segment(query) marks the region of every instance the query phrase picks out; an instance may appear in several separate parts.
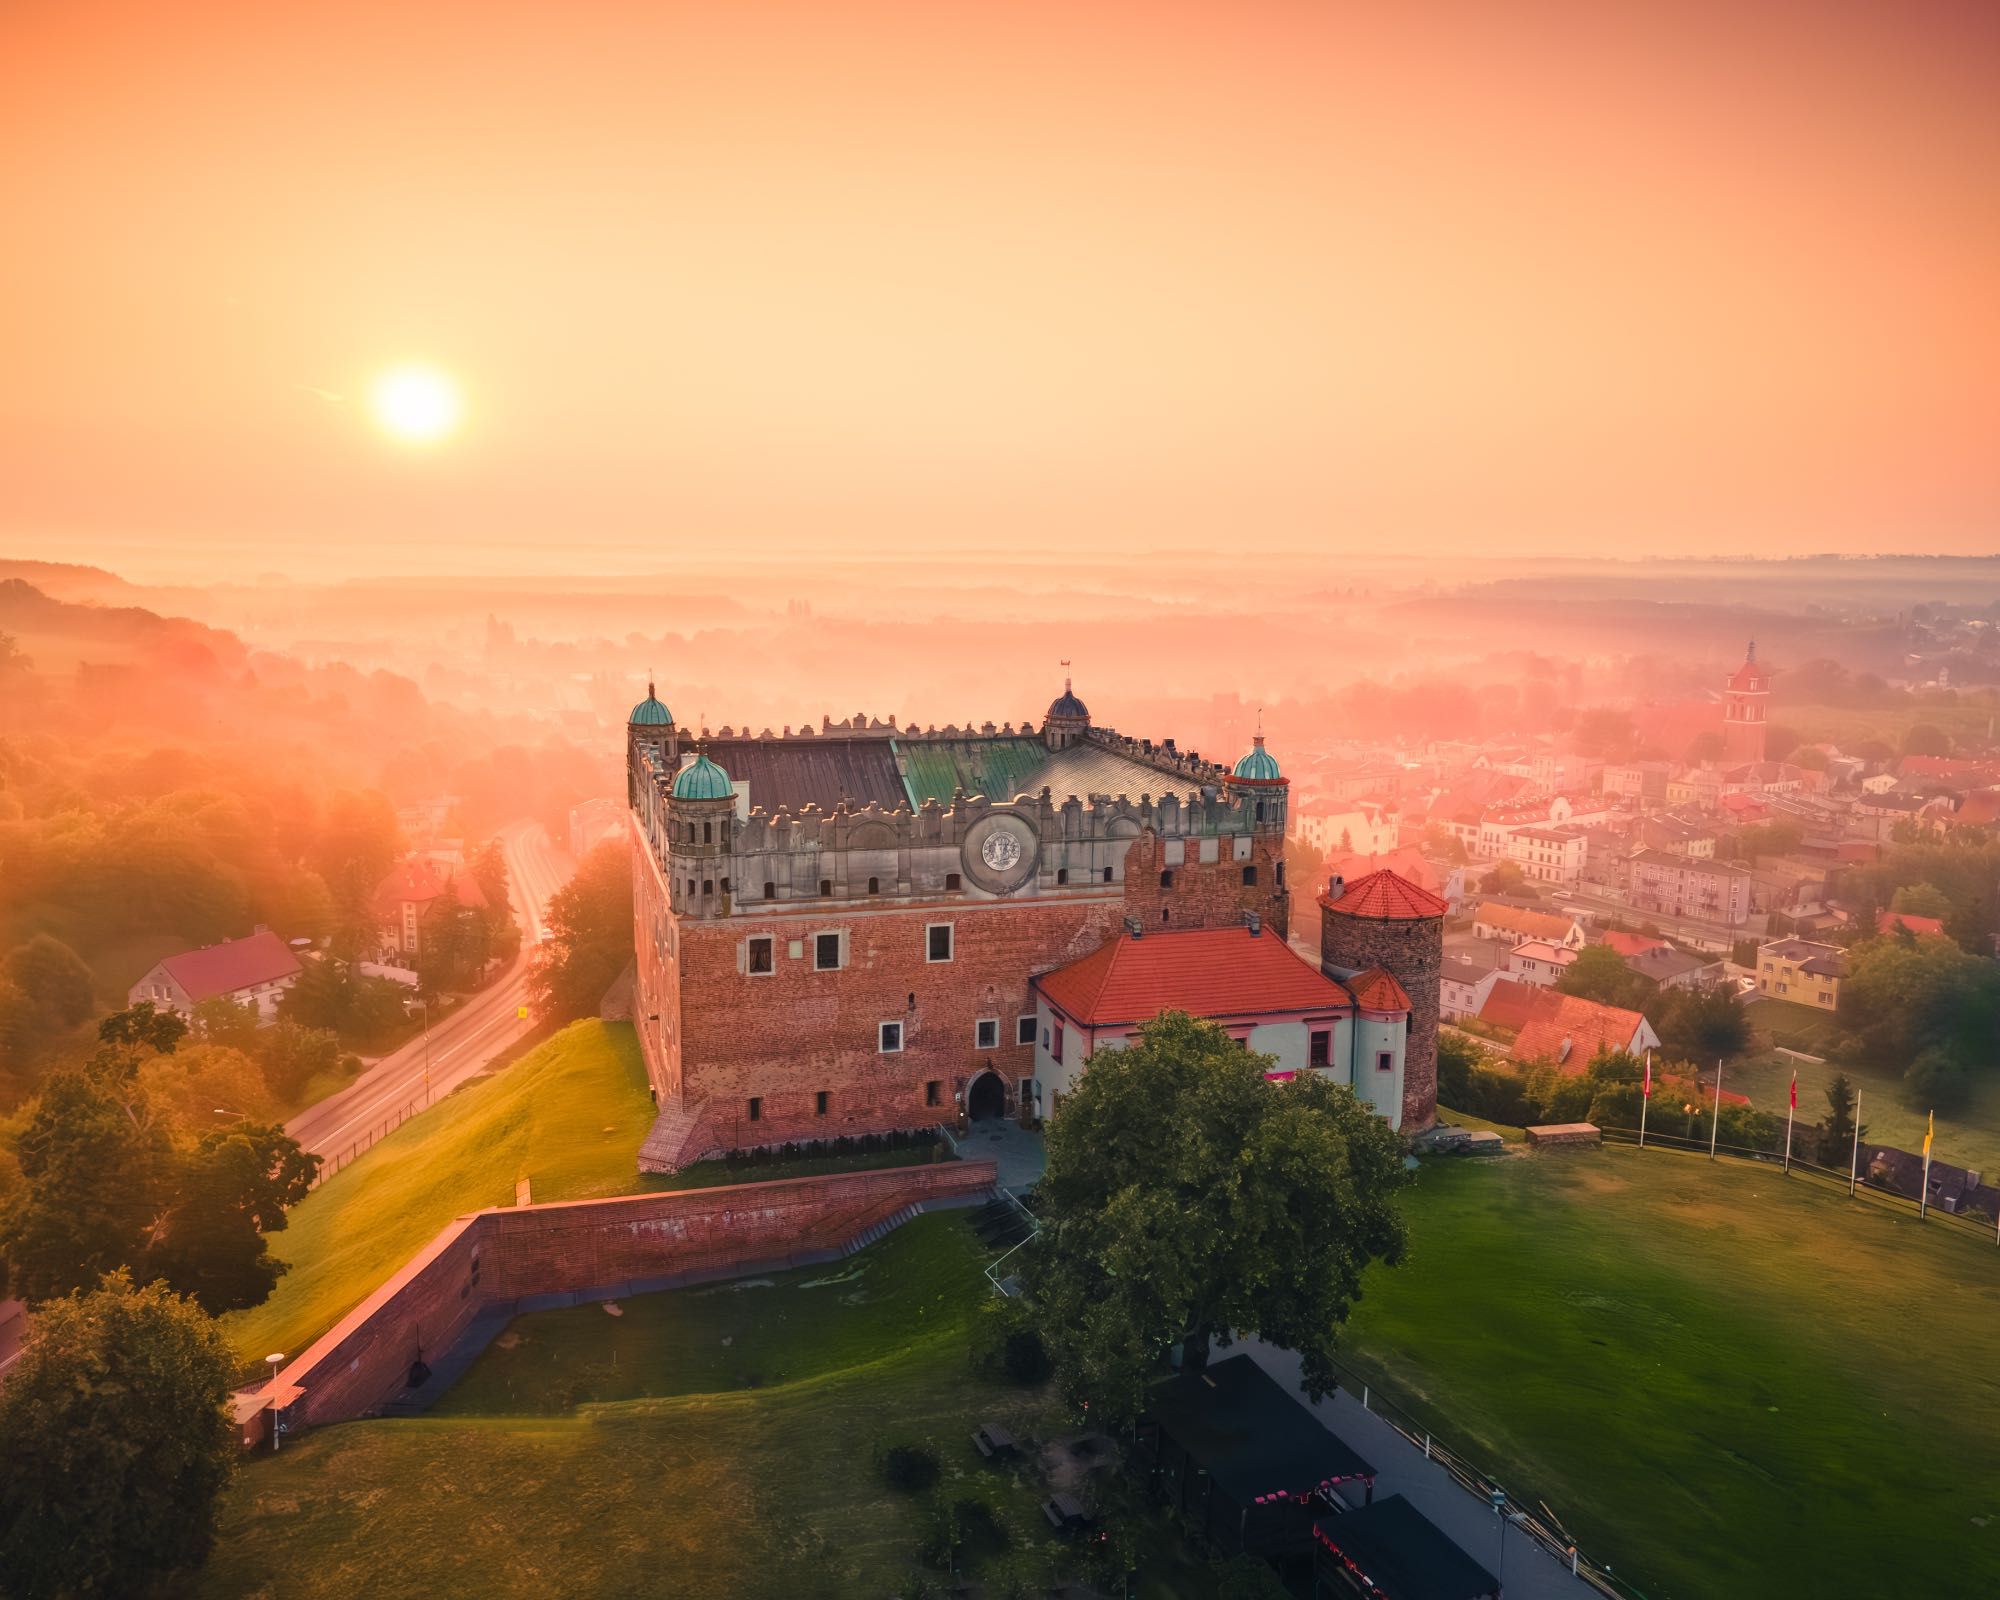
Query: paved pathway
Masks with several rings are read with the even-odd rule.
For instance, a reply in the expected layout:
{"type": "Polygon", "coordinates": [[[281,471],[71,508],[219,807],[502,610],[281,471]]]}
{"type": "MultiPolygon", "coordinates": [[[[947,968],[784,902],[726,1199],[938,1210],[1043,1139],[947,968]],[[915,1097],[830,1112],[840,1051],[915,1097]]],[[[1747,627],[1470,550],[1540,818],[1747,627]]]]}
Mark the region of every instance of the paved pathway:
{"type": "MultiPolygon", "coordinates": [[[[1298,1394],[1328,1428],[1377,1467],[1376,1499],[1399,1493],[1489,1571],[1499,1570],[1507,1600],[1603,1600],[1602,1591],[1569,1571],[1521,1529],[1506,1528],[1502,1563],[1502,1526],[1489,1504],[1460,1487],[1440,1463],[1426,1460],[1422,1451],[1343,1388],[1315,1405],[1298,1394]]],[[[1246,1353],[1289,1390],[1299,1392],[1299,1356],[1251,1339],[1216,1354],[1246,1353]]],[[[1362,1498],[1359,1486],[1342,1497],[1358,1505],[1362,1498]]]]}
{"type": "Polygon", "coordinates": [[[974,1121],[968,1134],[958,1141],[960,1155],[966,1159],[993,1159],[997,1165],[997,1183],[1017,1193],[1034,1185],[1042,1175],[1045,1165],[1045,1148],[1042,1134],[1021,1128],[1014,1120],[989,1118],[974,1121]]]}

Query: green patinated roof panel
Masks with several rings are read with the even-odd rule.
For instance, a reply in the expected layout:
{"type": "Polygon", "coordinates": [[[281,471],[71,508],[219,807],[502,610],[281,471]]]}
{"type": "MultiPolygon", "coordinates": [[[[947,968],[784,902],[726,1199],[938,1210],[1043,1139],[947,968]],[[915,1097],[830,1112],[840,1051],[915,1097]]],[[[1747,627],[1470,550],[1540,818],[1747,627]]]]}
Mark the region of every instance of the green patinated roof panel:
{"type": "Polygon", "coordinates": [[[905,785],[913,808],[933,799],[948,806],[956,788],[962,787],[968,795],[984,795],[993,800],[1005,800],[1040,787],[1028,780],[1045,764],[1049,754],[1037,738],[1000,738],[963,740],[898,740],[895,747],[903,765],[905,785]]]}

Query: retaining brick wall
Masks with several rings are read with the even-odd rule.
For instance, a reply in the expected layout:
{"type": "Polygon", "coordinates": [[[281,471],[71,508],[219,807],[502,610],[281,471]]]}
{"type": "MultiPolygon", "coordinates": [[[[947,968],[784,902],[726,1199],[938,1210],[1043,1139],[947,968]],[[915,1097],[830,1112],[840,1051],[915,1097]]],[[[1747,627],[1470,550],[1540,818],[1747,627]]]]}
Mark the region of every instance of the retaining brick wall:
{"type": "Polygon", "coordinates": [[[485,1210],[455,1219],[375,1292],[280,1374],[276,1394],[290,1428],[364,1416],[400,1391],[416,1357],[435,1363],[481,1312],[529,1299],[684,1274],[711,1274],[772,1265],[793,1256],[835,1250],[906,1207],[928,1201],[975,1196],[994,1187],[996,1171],[991,1161],[961,1161],[589,1201],[485,1210]]]}

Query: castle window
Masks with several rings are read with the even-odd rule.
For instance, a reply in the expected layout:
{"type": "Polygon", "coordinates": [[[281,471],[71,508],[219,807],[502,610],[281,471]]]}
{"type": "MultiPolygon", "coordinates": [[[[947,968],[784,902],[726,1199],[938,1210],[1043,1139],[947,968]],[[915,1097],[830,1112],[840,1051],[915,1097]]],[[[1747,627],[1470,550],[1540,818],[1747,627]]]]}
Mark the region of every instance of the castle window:
{"type": "Polygon", "coordinates": [[[941,1080],[928,1080],[925,1085],[925,1104],[929,1106],[938,1106],[941,1102],[941,1080]]]}
{"type": "Polygon", "coordinates": [[[722,893],[727,894],[732,892],[730,877],[725,877],[720,880],[720,888],[722,893]]]}
{"type": "Polygon", "coordinates": [[[880,1023],[878,1029],[878,1053],[900,1053],[903,1048],[903,1024],[899,1021],[886,1021],[880,1023]]]}
{"type": "Polygon", "coordinates": [[[1068,870],[1065,867],[1057,870],[1056,881],[1058,885],[1066,885],[1069,880],[1068,870]]]}
{"type": "Polygon", "coordinates": [[[825,1117],[828,1113],[829,1107],[829,1091],[822,1090],[815,1093],[815,1116],[825,1117]]]}
{"type": "Polygon", "coordinates": [[[1275,881],[1277,886],[1283,887],[1285,880],[1285,863],[1281,861],[1275,865],[1275,881]]]}
{"type": "Polygon", "coordinates": [[[1107,884],[1113,882],[1113,867],[1107,866],[1102,869],[1102,881],[1107,884]]]}
{"type": "Polygon", "coordinates": [[[830,897],[832,893],[832,880],[823,877],[819,882],[819,894],[823,897],[830,897]]]}
{"type": "Polygon", "coordinates": [[[762,1102],[761,1097],[750,1097],[747,1102],[747,1120],[754,1122],[761,1120],[762,1110],[762,1102]]]}
{"type": "Polygon", "coordinates": [[[774,970],[774,939],[770,936],[757,936],[747,940],[747,972],[752,975],[770,975],[774,970]]]}
{"type": "Polygon", "coordinates": [[[993,1050],[998,1048],[999,1034],[999,1022],[997,1018],[990,1019],[978,1019],[975,1024],[975,1048],[979,1050],[993,1050]]]}
{"type": "Polygon", "coordinates": [[[763,883],[763,898],[768,901],[776,899],[776,886],[774,882],[768,880],[763,883]]]}
{"type": "Polygon", "coordinates": [[[713,842],[712,833],[712,823],[705,821],[702,824],[702,843],[708,844],[713,842]]]}
{"type": "Polygon", "coordinates": [[[1309,1065],[1315,1067],[1327,1067],[1330,1063],[1331,1030],[1312,1030],[1309,1036],[1309,1065]]]}
{"type": "Polygon", "coordinates": [[[841,969],[843,962],[843,939],[839,932],[816,934],[814,942],[814,970],[824,971],[841,969]]]}
{"type": "Polygon", "coordinates": [[[714,884],[713,880],[702,880],[701,893],[705,896],[712,895],[714,891],[714,884]]]}
{"type": "Polygon", "coordinates": [[[956,873],[948,873],[945,878],[945,888],[947,892],[958,892],[962,886],[961,874],[956,873]]]}
{"type": "Polygon", "coordinates": [[[1243,867],[1241,878],[1243,886],[1255,886],[1257,882],[1257,868],[1254,865],[1243,867]]]}
{"type": "Polygon", "coordinates": [[[879,878],[875,877],[870,877],[867,882],[867,892],[871,895],[879,895],[880,891],[880,885],[879,878]]]}
{"type": "Polygon", "coordinates": [[[1159,873],[1159,886],[1163,889],[1172,889],[1174,882],[1174,873],[1172,869],[1165,869],[1159,873]]]}
{"type": "Polygon", "coordinates": [[[1169,923],[1171,914],[1170,908],[1162,907],[1161,914],[1161,920],[1163,925],[1169,923]]]}
{"type": "Polygon", "coordinates": [[[1261,822],[1265,820],[1265,804],[1262,800],[1255,802],[1254,817],[1257,822],[1261,822]]]}
{"type": "Polygon", "coordinates": [[[1017,1044],[1033,1046],[1036,1036],[1036,1017],[1031,1013],[1017,1018],[1017,1044]]]}
{"type": "Polygon", "coordinates": [[[954,929],[952,923],[926,925],[926,958],[929,963],[950,962],[954,957],[954,929]]]}
{"type": "Polygon", "coordinates": [[[1377,1054],[1377,1070],[1383,1072],[1392,1072],[1394,1064],[1393,1052],[1382,1051],[1377,1054]]]}

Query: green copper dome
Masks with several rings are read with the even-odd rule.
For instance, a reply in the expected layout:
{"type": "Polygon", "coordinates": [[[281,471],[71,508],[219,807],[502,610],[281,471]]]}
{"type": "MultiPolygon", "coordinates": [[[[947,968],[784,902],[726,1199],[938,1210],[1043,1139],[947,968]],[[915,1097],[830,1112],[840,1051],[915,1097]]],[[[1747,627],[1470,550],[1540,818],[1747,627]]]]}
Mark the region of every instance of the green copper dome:
{"type": "Polygon", "coordinates": [[[1241,779],[1256,781],[1274,781],[1282,776],[1279,765],[1264,747],[1264,737],[1260,734],[1255,736],[1253,749],[1240,758],[1233,769],[1234,776],[1241,779]]]}
{"type": "Polygon", "coordinates": [[[628,720],[629,725],[658,726],[671,726],[673,721],[670,711],[656,696],[654,685],[649,679],[647,697],[633,708],[628,720]]]}
{"type": "Polygon", "coordinates": [[[732,798],[734,792],[727,772],[703,754],[679,773],[674,782],[672,792],[673,798],[681,800],[724,800],[732,798]]]}

